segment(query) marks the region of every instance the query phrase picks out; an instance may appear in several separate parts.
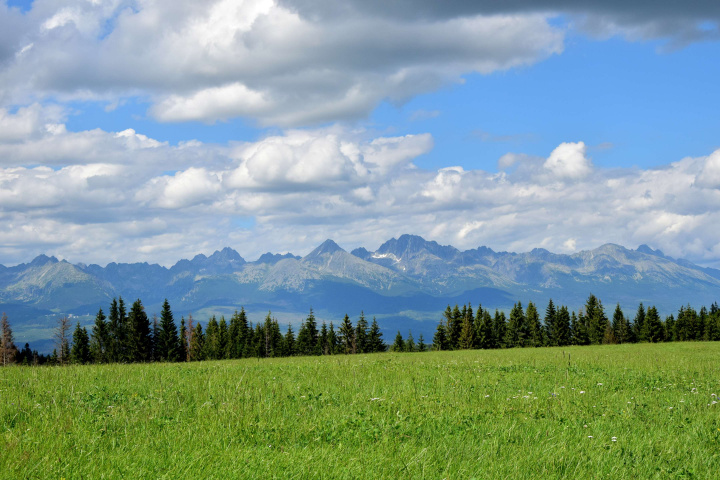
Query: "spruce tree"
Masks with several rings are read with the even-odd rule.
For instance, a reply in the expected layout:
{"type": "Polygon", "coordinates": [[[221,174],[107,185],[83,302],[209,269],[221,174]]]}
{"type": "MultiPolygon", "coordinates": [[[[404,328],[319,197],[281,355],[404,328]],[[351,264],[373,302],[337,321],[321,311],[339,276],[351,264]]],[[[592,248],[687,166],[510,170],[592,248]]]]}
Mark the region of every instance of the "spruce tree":
{"type": "Polygon", "coordinates": [[[496,309],[495,314],[493,320],[493,335],[496,341],[497,348],[505,348],[506,344],[505,340],[507,332],[507,323],[505,313],[496,309]]]}
{"type": "Polygon", "coordinates": [[[458,340],[458,349],[473,349],[476,343],[475,330],[473,322],[471,322],[469,315],[465,315],[463,319],[462,327],[459,339],[458,340]]]}
{"type": "Polygon", "coordinates": [[[613,316],[612,324],[612,328],[614,336],[618,343],[627,343],[629,340],[629,325],[623,313],[619,303],[617,303],[613,316]]]}
{"type": "Polygon", "coordinates": [[[219,326],[216,318],[214,314],[209,320],[205,329],[204,340],[204,358],[210,360],[216,360],[220,358],[221,348],[219,326]]]}
{"type": "Polygon", "coordinates": [[[355,330],[348,316],[347,313],[344,317],[339,329],[341,344],[342,344],[343,352],[346,354],[352,354],[356,353],[356,347],[355,330]]]}
{"type": "Polygon", "coordinates": [[[527,345],[529,333],[525,316],[522,307],[521,302],[517,302],[514,306],[510,313],[510,317],[507,326],[506,337],[506,345],[509,347],[522,347],[527,345]]]}
{"type": "Polygon", "coordinates": [[[444,322],[441,320],[438,324],[436,331],[433,338],[433,344],[432,349],[436,351],[448,350],[449,347],[446,328],[444,322]]]}
{"type": "Polygon", "coordinates": [[[642,301],[639,305],[633,324],[634,324],[635,337],[636,337],[638,342],[643,342],[647,341],[645,327],[645,311],[642,301]]]}
{"type": "Polygon", "coordinates": [[[328,328],[326,322],[323,321],[318,338],[318,342],[320,350],[322,355],[330,355],[330,347],[328,341],[328,328]]]}
{"type": "Polygon", "coordinates": [[[95,322],[92,328],[90,347],[91,355],[92,358],[95,363],[106,363],[108,359],[109,329],[102,307],[96,315],[95,322]]]}
{"type": "Polygon", "coordinates": [[[198,322],[192,332],[190,339],[188,351],[189,359],[191,361],[200,361],[204,360],[204,350],[205,352],[204,343],[205,338],[203,332],[202,325],[198,322]]]}
{"type": "Polygon", "coordinates": [[[571,344],[571,318],[567,306],[561,306],[556,315],[554,323],[554,340],[558,346],[566,346],[571,344]]]}
{"type": "Polygon", "coordinates": [[[152,351],[151,350],[151,342],[150,321],[139,298],[133,304],[127,319],[128,327],[128,337],[127,349],[129,362],[146,362],[151,360],[152,351]]]}
{"type": "Polygon", "coordinates": [[[372,353],[379,352],[384,352],[387,348],[382,338],[382,334],[376,319],[375,317],[372,322],[368,336],[368,341],[369,347],[368,351],[372,353]]]}
{"type": "Polygon", "coordinates": [[[557,313],[552,299],[550,299],[545,313],[544,322],[549,346],[555,346],[559,345],[558,340],[558,334],[556,324],[556,319],[557,313]]]}
{"type": "Polygon", "coordinates": [[[318,345],[318,334],[317,325],[312,308],[311,308],[308,316],[302,324],[298,334],[297,341],[298,353],[302,355],[318,355],[321,353],[318,345]]]}
{"type": "Polygon", "coordinates": [[[486,349],[497,348],[496,342],[493,333],[492,318],[488,310],[482,310],[482,316],[476,320],[476,324],[479,334],[477,341],[479,348],[486,349]]]}
{"type": "Polygon", "coordinates": [[[653,306],[647,309],[644,326],[645,328],[645,337],[646,341],[655,343],[664,341],[665,338],[663,326],[656,308],[653,306]]]}
{"type": "Polygon", "coordinates": [[[70,352],[70,359],[72,363],[79,364],[85,364],[90,362],[90,352],[89,337],[86,329],[78,322],[74,331],[73,334],[72,346],[70,352]]]}
{"type": "Polygon", "coordinates": [[[408,352],[415,352],[416,348],[416,345],[411,331],[409,331],[407,339],[405,342],[405,351],[408,352]]]}
{"type": "Polygon", "coordinates": [[[362,310],[355,328],[355,335],[356,349],[357,353],[366,353],[369,351],[368,324],[363,312],[362,310]]]}
{"type": "Polygon", "coordinates": [[[603,308],[601,301],[591,293],[585,305],[585,317],[587,320],[589,340],[591,344],[599,344],[603,343],[603,339],[608,325],[608,321],[603,308]]]}
{"type": "Polygon", "coordinates": [[[392,346],[391,347],[391,351],[394,352],[404,352],[405,350],[405,343],[401,334],[399,330],[398,331],[395,340],[392,346]]]}
{"type": "Polygon", "coordinates": [[[294,356],[296,352],[295,351],[295,337],[294,332],[290,323],[288,323],[288,327],[284,339],[284,356],[294,356]]]}
{"type": "Polygon", "coordinates": [[[180,356],[179,347],[180,343],[177,328],[174,319],[168,300],[166,298],[162,306],[158,336],[156,343],[157,360],[167,362],[174,362],[178,361],[180,356]]]}
{"type": "Polygon", "coordinates": [[[427,345],[425,344],[424,337],[421,333],[418,338],[417,349],[417,351],[421,353],[426,351],[427,349],[427,345]]]}
{"type": "Polygon", "coordinates": [[[339,344],[338,337],[335,331],[333,322],[331,321],[329,325],[328,334],[328,339],[327,339],[329,354],[333,355],[338,353],[339,344]]]}
{"type": "Polygon", "coordinates": [[[543,333],[539,315],[535,306],[532,302],[529,302],[526,311],[525,315],[528,328],[528,342],[525,342],[530,346],[535,347],[539,347],[543,345],[543,333]]]}
{"type": "Polygon", "coordinates": [[[224,359],[230,358],[229,343],[229,332],[227,323],[223,315],[222,315],[218,325],[219,329],[219,358],[224,359]]]}

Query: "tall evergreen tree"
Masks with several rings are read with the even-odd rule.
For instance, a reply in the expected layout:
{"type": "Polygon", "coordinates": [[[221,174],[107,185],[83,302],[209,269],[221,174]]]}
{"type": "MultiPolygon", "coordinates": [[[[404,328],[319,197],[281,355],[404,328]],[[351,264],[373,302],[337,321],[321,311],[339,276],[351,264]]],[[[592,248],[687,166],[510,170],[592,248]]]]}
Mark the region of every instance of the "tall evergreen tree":
{"type": "Polygon", "coordinates": [[[626,343],[630,341],[629,334],[629,324],[623,313],[619,303],[617,303],[613,316],[612,324],[612,328],[614,336],[618,343],[626,343]]]}
{"type": "Polygon", "coordinates": [[[647,341],[646,334],[645,325],[644,327],[645,319],[645,311],[642,301],[639,306],[633,322],[634,334],[638,342],[643,342],[647,341]]]}
{"type": "Polygon", "coordinates": [[[647,309],[644,326],[646,341],[655,343],[664,341],[664,329],[656,308],[653,306],[647,309]]]}
{"type": "Polygon", "coordinates": [[[356,353],[356,347],[355,330],[348,316],[347,313],[344,317],[339,329],[340,337],[343,353],[348,354],[352,354],[356,353]]]}
{"type": "Polygon", "coordinates": [[[525,315],[528,328],[528,341],[526,342],[529,346],[538,347],[543,346],[543,333],[539,315],[535,305],[529,301],[525,315]]]}
{"type": "Polygon", "coordinates": [[[369,347],[368,351],[371,353],[380,352],[384,352],[387,348],[382,338],[382,334],[378,324],[376,318],[373,318],[368,337],[368,341],[369,347]]]}
{"type": "Polygon", "coordinates": [[[421,353],[426,351],[427,350],[427,346],[425,343],[424,337],[423,337],[422,333],[418,336],[417,351],[421,353]]]}
{"type": "Polygon", "coordinates": [[[90,347],[91,355],[92,358],[95,363],[104,363],[108,361],[108,349],[110,340],[109,335],[109,328],[102,307],[96,315],[95,322],[92,328],[90,347]]]}
{"type": "Polygon", "coordinates": [[[590,294],[585,306],[585,316],[587,324],[588,336],[591,344],[602,344],[608,324],[608,320],[605,314],[601,301],[594,295],[590,294]]]}
{"type": "Polygon", "coordinates": [[[178,333],[173,314],[171,310],[169,302],[166,298],[162,306],[156,348],[157,358],[159,361],[174,362],[179,360],[180,354],[179,350],[180,342],[178,337],[178,333]]]}
{"type": "Polygon", "coordinates": [[[151,360],[151,343],[150,322],[140,299],[137,299],[133,304],[127,319],[128,329],[128,336],[127,350],[129,362],[146,362],[151,360]]]}
{"type": "Polygon", "coordinates": [[[222,347],[220,338],[219,325],[214,314],[209,320],[205,329],[204,354],[204,358],[211,360],[215,360],[219,359],[222,351],[222,347]]]}
{"type": "Polygon", "coordinates": [[[521,347],[526,346],[528,339],[529,333],[525,316],[522,307],[521,302],[516,302],[510,313],[510,317],[507,326],[505,338],[506,338],[505,342],[508,347],[521,347]]]}
{"type": "Polygon", "coordinates": [[[368,327],[368,323],[362,310],[355,328],[355,335],[356,349],[357,353],[367,353],[369,350],[368,327]]]}
{"type": "Polygon", "coordinates": [[[438,324],[433,339],[433,344],[432,348],[436,351],[449,350],[449,345],[445,323],[441,320],[438,324]]]}
{"type": "Polygon", "coordinates": [[[283,352],[285,356],[291,356],[295,355],[295,337],[294,332],[290,323],[288,323],[288,327],[286,333],[284,337],[284,352],[283,352]]]}
{"type": "MultiPolygon", "coordinates": [[[[188,351],[189,361],[200,361],[205,359],[204,354],[205,350],[204,343],[205,337],[203,332],[202,325],[198,322],[192,330],[192,334],[190,336],[189,346],[188,351]]],[[[189,317],[189,325],[191,325],[191,317],[189,317]]]]}
{"type": "Polygon", "coordinates": [[[327,355],[331,354],[330,350],[330,346],[328,340],[328,328],[326,322],[323,321],[322,325],[321,325],[319,334],[318,339],[320,350],[322,355],[327,355]]]}
{"type": "Polygon", "coordinates": [[[390,349],[393,352],[404,352],[405,350],[405,343],[401,334],[399,330],[398,331],[393,344],[390,349]]]}
{"type": "Polygon", "coordinates": [[[571,318],[567,306],[561,306],[557,311],[554,323],[554,341],[557,346],[566,346],[571,344],[571,318]]]}
{"type": "Polygon", "coordinates": [[[474,324],[471,320],[470,316],[466,314],[463,318],[462,323],[462,327],[459,339],[458,340],[458,349],[471,349],[475,348],[476,341],[474,324]]]}
{"type": "Polygon", "coordinates": [[[408,352],[415,352],[416,348],[416,345],[411,331],[409,331],[407,339],[405,342],[405,351],[408,352]]]}
{"type": "Polygon", "coordinates": [[[57,355],[57,363],[60,365],[65,365],[69,360],[70,350],[69,339],[70,321],[67,316],[59,317],[54,335],[57,355]]]}
{"type": "Polygon", "coordinates": [[[329,354],[333,355],[338,353],[339,343],[338,336],[334,328],[332,320],[329,325],[328,333],[328,337],[327,341],[329,354]]]}
{"type": "Polygon", "coordinates": [[[506,343],[505,339],[507,334],[507,322],[506,318],[505,313],[496,309],[495,314],[493,320],[493,335],[496,341],[497,348],[506,348],[506,343]]]}
{"type": "Polygon", "coordinates": [[[544,320],[545,328],[547,333],[548,345],[553,346],[559,345],[558,338],[558,334],[557,330],[556,321],[557,312],[554,304],[551,298],[546,309],[544,320]]]}
{"type": "Polygon", "coordinates": [[[72,363],[79,364],[85,364],[90,362],[90,350],[89,337],[86,329],[78,322],[74,331],[72,345],[70,352],[70,358],[72,363]]]}
{"type": "Polygon", "coordinates": [[[298,333],[297,342],[298,353],[302,355],[319,355],[320,353],[318,342],[318,332],[317,325],[312,308],[311,308],[308,316],[302,324],[298,333]]]}
{"type": "Polygon", "coordinates": [[[483,349],[498,348],[493,333],[493,326],[492,318],[489,311],[485,309],[486,310],[482,310],[482,315],[478,310],[478,317],[476,320],[476,326],[479,333],[477,341],[479,348],[483,349]]]}
{"type": "Polygon", "coordinates": [[[228,347],[229,343],[229,331],[227,323],[223,315],[222,314],[218,325],[219,329],[219,346],[220,350],[219,354],[219,358],[224,359],[230,358],[230,352],[228,347]]]}

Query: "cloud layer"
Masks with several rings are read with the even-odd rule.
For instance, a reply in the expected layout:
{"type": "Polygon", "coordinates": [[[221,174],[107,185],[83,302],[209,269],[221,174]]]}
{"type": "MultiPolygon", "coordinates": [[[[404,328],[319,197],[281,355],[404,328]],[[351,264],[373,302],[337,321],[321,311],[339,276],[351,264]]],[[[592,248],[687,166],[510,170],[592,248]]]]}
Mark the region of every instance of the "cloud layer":
{"type": "Polygon", "coordinates": [[[231,245],[251,260],[267,250],[304,254],[329,236],[348,248],[363,245],[373,249],[390,237],[409,232],[466,249],[483,245],[522,252],[538,246],[562,252],[613,242],[632,247],[645,242],[669,254],[720,267],[720,241],[716,229],[707,227],[720,223],[720,150],[700,158],[686,158],[657,169],[604,169],[594,166],[582,142],[565,142],[542,158],[519,154],[503,157],[500,174],[454,167],[428,171],[414,166],[414,160],[434,147],[429,134],[379,138],[368,131],[335,127],[316,130],[291,130],[253,142],[210,145],[194,142],[174,147],[130,131],[108,132],[100,130],[68,132],[61,123],[42,123],[59,117],[57,112],[34,105],[16,113],[0,112],[0,120],[24,126],[0,141],[0,158],[23,159],[0,167],[0,219],[4,227],[0,263],[28,260],[41,251],[74,261],[154,261],[167,264],[195,254],[231,245]]]}

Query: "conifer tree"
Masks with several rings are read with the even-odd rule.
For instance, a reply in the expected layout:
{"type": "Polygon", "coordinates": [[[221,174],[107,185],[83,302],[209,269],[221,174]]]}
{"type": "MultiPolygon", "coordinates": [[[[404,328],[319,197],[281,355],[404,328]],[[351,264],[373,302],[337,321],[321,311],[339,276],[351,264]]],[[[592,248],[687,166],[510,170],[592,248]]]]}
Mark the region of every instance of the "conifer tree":
{"type": "Polygon", "coordinates": [[[647,341],[645,327],[644,325],[645,321],[645,311],[642,301],[639,305],[636,315],[633,322],[635,336],[638,342],[643,342],[647,341]]]}
{"type": "Polygon", "coordinates": [[[124,347],[121,340],[125,337],[122,331],[123,325],[120,323],[118,301],[114,297],[109,309],[108,323],[107,327],[108,333],[108,340],[106,350],[107,360],[110,362],[118,362],[122,360],[124,347]]]}
{"type": "Polygon", "coordinates": [[[330,355],[330,347],[328,341],[328,330],[327,325],[325,321],[323,321],[320,330],[318,338],[318,342],[320,350],[322,355],[330,355]]]}
{"type": "Polygon", "coordinates": [[[151,328],[150,357],[150,361],[158,361],[158,357],[157,346],[159,334],[159,323],[158,319],[157,314],[153,314],[151,323],[152,329],[151,328]]]}
{"type": "Polygon", "coordinates": [[[461,331],[460,336],[458,340],[458,349],[473,349],[476,343],[475,332],[474,324],[470,321],[470,316],[466,314],[463,318],[461,331]]]}
{"type": "Polygon", "coordinates": [[[355,330],[348,316],[347,313],[344,317],[339,329],[340,339],[343,351],[343,353],[348,354],[352,354],[356,353],[356,347],[355,330]]]}
{"type": "Polygon", "coordinates": [[[509,347],[522,347],[527,345],[529,333],[527,326],[527,322],[522,307],[521,302],[517,302],[514,306],[510,313],[510,317],[507,325],[506,338],[506,345],[509,347]]]}
{"type": "Polygon", "coordinates": [[[7,316],[4,311],[1,318],[0,316],[0,359],[4,367],[14,363],[17,353],[17,349],[14,343],[13,333],[7,316]]]}
{"type": "Polygon", "coordinates": [[[588,336],[591,344],[599,344],[603,343],[603,340],[608,323],[601,301],[591,293],[585,305],[585,316],[588,327],[588,336]]]}
{"type": "Polygon", "coordinates": [[[362,310],[355,328],[355,335],[356,349],[357,353],[367,353],[369,348],[368,329],[368,324],[363,312],[362,310]]]}
{"type": "Polygon", "coordinates": [[[613,333],[615,338],[618,343],[625,343],[629,342],[629,324],[623,313],[619,303],[617,303],[616,308],[613,315],[612,326],[613,333]]]}
{"type": "Polygon", "coordinates": [[[311,308],[308,316],[302,324],[298,333],[297,342],[298,353],[302,355],[318,355],[321,353],[318,345],[318,334],[317,325],[312,308],[311,308]]]}
{"type": "Polygon", "coordinates": [[[189,349],[189,361],[201,361],[205,359],[204,354],[205,350],[204,343],[205,338],[203,332],[202,325],[198,322],[194,328],[192,334],[190,338],[189,349]]]}
{"type": "Polygon", "coordinates": [[[95,322],[92,328],[90,347],[91,357],[95,363],[106,363],[108,360],[109,328],[103,311],[101,307],[96,315],[95,322]]]}
{"type": "Polygon", "coordinates": [[[462,329],[462,324],[463,316],[457,304],[456,304],[452,311],[451,322],[448,323],[448,342],[451,349],[455,350],[459,348],[459,340],[462,329]]]}
{"type": "Polygon", "coordinates": [[[415,352],[416,348],[416,345],[411,331],[409,331],[408,336],[406,341],[405,339],[405,351],[408,352],[415,352]]]}
{"type": "Polygon", "coordinates": [[[339,344],[338,337],[335,331],[333,322],[331,321],[329,325],[328,334],[328,339],[327,339],[329,354],[333,355],[338,353],[339,344]]]}
{"type": "Polygon", "coordinates": [[[532,302],[529,302],[525,314],[526,320],[528,327],[528,342],[526,342],[529,346],[538,347],[543,346],[543,337],[542,326],[540,322],[540,318],[537,310],[535,306],[532,302]]]}
{"type": "Polygon", "coordinates": [[[554,322],[554,340],[558,346],[566,346],[571,344],[571,318],[567,306],[561,306],[556,315],[554,322]]]}
{"type": "Polygon", "coordinates": [[[128,337],[127,349],[129,362],[146,362],[151,360],[152,351],[151,350],[151,342],[150,321],[139,298],[133,304],[127,319],[128,329],[128,337]]]}
{"type": "Polygon", "coordinates": [[[418,338],[417,349],[417,351],[421,353],[426,351],[427,350],[427,346],[425,343],[423,334],[421,333],[418,338]]]}
{"type": "Polygon", "coordinates": [[[387,348],[382,338],[382,334],[378,324],[376,318],[373,319],[368,337],[369,349],[368,351],[371,353],[380,352],[384,352],[387,348]]]}
{"type": "MultiPolygon", "coordinates": [[[[493,333],[492,318],[488,310],[483,310],[481,316],[476,320],[476,324],[479,334],[477,341],[479,348],[486,349],[497,348],[496,342],[493,333]]],[[[481,314],[479,310],[477,314],[481,314]]]]}
{"type": "Polygon", "coordinates": [[[556,319],[557,313],[552,299],[550,299],[545,313],[544,322],[549,346],[555,346],[559,345],[558,340],[558,334],[556,324],[556,319]]]}
{"type": "Polygon", "coordinates": [[[214,314],[209,320],[205,329],[204,337],[204,358],[211,360],[216,360],[220,358],[221,348],[219,325],[214,314]]]}
{"type": "Polygon", "coordinates": [[[166,298],[162,306],[158,335],[156,343],[157,361],[172,362],[178,361],[180,356],[179,348],[180,342],[178,337],[178,333],[173,314],[166,298]]]}
{"type": "Polygon", "coordinates": [[[436,351],[449,350],[449,344],[446,332],[446,327],[442,319],[438,324],[436,331],[433,338],[433,344],[432,348],[436,351]]]}
{"type": "Polygon", "coordinates": [[[392,352],[404,352],[405,350],[405,343],[401,334],[399,330],[398,331],[391,349],[392,352]]]}
{"type": "Polygon", "coordinates": [[[663,326],[656,308],[653,306],[647,309],[644,326],[645,332],[645,337],[646,341],[655,343],[664,341],[664,331],[663,326]]]}
{"type": "Polygon", "coordinates": [[[72,346],[70,352],[70,359],[72,363],[79,364],[85,364],[90,362],[90,352],[89,337],[86,329],[77,322],[73,335],[72,346]]]}
{"type": "Polygon", "coordinates": [[[227,323],[223,315],[221,315],[221,318],[218,324],[219,330],[219,349],[220,349],[218,358],[225,359],[230,357],[230,353],[228,348],[229,340],[229,332],[227,323]]]}
{"type": "Polygon", "coordinates": [[[294,332],[290,323],[288,323],[288,327],[286,333],[284,337],[284,356],[295,356],[295,337],[294,332]]]}

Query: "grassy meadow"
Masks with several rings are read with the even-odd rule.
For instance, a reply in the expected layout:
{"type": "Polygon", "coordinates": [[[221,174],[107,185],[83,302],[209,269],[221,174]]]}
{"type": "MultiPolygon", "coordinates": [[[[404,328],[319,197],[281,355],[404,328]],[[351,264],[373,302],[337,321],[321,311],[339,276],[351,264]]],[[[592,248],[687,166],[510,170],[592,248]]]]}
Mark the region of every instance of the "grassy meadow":
{"type": "Polygon", "coordinates": [[[720,343],[715,342],[523,349],[238,360],[181,364],[151,364],[0,368],[0,478],[30,478],[438,478],[670,478],[712,478],[720,469],[720,343]]]}

